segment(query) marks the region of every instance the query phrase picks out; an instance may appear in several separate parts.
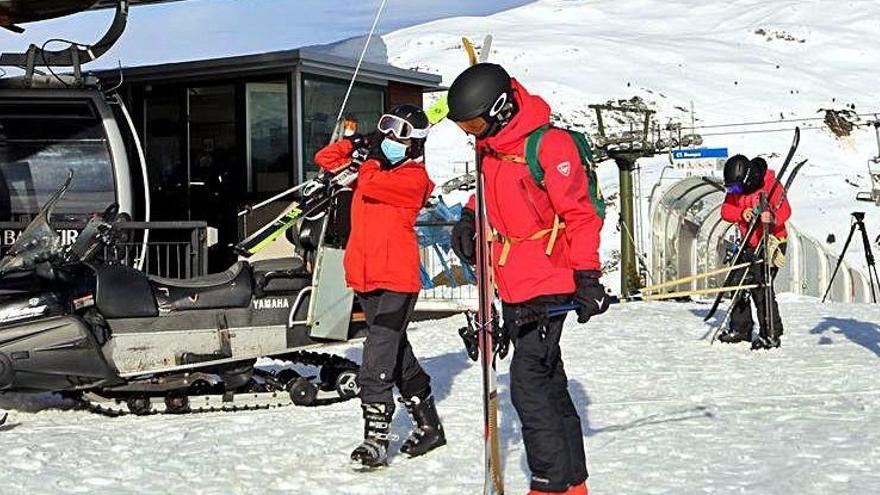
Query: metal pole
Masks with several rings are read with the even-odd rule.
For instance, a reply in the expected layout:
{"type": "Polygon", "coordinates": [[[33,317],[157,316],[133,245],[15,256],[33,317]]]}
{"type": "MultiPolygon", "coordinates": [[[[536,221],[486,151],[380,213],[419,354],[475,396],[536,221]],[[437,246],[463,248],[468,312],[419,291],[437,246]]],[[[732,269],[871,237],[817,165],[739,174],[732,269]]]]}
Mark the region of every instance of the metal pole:
{"type": "Polygon", "coordinates": [[[875,283],[871,273],[872,269],[876,273],[875,261],[870,244],[870,243],[863,220],[863,217],[856,216],[856,223],[861,232],[863,242],[865,251],[866,260],[869,270],[869,278],[872,300],[873,303],[877,303],[875,283]]]}
{"type": "MultiPolygon", "coordinates": [[[[856,222],[851,225],[851,230],[840,255],[832,275],[825,293],[823,296],[822,302],[824,303],[833,286],[833,282],[840,267],[844,258],[846,252],[855,232],[857,226],[856,222]]],[[[873,284],[872,286],[872,293],[873,291],[873,284]]]]}
{"type": "Polygon", "coordinates": [[[633,184],[632,171],[634,167],[634,162],[631,158],[617,157],[615,161],[619,169],[620,197],[621,245],[620,257],[621,296],[628,296],[636,292],[639,288],[640,284],[638,275],[634,244],[631,236],[625,235],[623,231],[632,232],[634,224],[633,184]]]}
{"type": "Polygon", "coordinates": [[[340,108],[335,127],[338,127],[343,118],[346,106],[360,69],[379,21],[382,13],[387,2],[387,0],[382,0],[377,12],[361,53],[350,82],[343,101],[340,108]]]}

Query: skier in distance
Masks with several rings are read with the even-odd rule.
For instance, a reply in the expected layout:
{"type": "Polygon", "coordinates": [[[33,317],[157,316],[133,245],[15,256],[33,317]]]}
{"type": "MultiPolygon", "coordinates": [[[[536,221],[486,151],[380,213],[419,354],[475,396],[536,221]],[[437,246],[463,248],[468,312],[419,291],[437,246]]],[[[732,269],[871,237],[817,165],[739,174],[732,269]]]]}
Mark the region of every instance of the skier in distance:
{"type": "Polygon", "coordinates": [[[763,263],[756,263],[733,273],[731,279],[749,285],[758,284],[757,288],[740,292],[740,296],[732,304],[729,327],[719,335],[719,340],[728,343],[751,342],[753,350],[776,348],[780,346],[783,326],[772,285],[779,268],[784,265],[787,236],[785,223],[791,215],[791,209],[783,187],[777,187],[772,197],[767,200],[768,210],[760,211],[761,195],[768,196],[777,179],[775,173],[763,158],[757,157],[751,160],[742,155],[736,155],[727,160],[724,169],[724,181],[727,194],[721,209],[722,220],[736,224],[742,236],[746,234],[749,224],[756,215],[760,215],[759,223],[748,241],[740,258],[742,262],[753,262],[764,258],[764,249],[756,252],[763,236],[764,223],[770,225],[768,240],[772,251],[769,301],[765,287],[765,268],[763,263]],[[750,300],[754,301],[759,323],[759,336],[752,342],[753,322],[750,300]],[[772,305],[773,329],[772,335],[767,315],[768,305],[772,305]],[[743,272],[748,271],[744,279],[743,272]]]}

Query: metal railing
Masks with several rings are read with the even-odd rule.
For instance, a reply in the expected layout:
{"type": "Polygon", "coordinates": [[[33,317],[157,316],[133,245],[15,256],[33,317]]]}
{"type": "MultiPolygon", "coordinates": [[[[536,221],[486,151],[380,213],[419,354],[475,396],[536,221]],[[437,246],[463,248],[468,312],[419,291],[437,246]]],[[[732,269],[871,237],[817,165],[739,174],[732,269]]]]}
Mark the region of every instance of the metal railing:
{"type": "Polygon", "coordinates": [[[438,221],[423,221],[416,224],[419,241],[420,250],[422,289],[419,300],[419,310],[458,310],[476,305],[477,294],[473,269],[460,261],[451,249],[451,230],[456,222],[438,221]]]}
{"type": "MultiPolygon", "coordinates": [[[[146,246],[144,270],[148,274],[166,278],[190,278],[206,275],[208,271],[207,222],[189,221],[119,222],[113,226],[118,232],[119,238],[115,246],[104,250],[104,259],[112,260],[132,267],[144,252],[143,233],[148,228],[151,232],[150,239],[146,246]]],[[[4,254],[28,224],[20,222],[0,222],[0,255],[4,254]]],[[[63,244],[73,243],[86,223],[53,222],[53,225],[59,233],[63,244]]]]}

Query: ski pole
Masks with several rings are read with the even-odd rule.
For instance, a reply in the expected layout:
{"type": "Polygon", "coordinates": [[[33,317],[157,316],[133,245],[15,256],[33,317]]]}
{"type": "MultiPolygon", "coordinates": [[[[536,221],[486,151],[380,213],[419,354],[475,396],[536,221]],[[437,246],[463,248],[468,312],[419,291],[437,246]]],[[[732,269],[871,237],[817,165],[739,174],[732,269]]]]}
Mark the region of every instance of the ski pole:
{"type": "Polygon", "coordinates": [[[338,114],[334,127],[334,138],[341,137],[340,127],[343,122],[343,117],[352,91],[366,55],[380,19],[387,2],[387,0],[382,0],[378,8],[371,27],[365,42],[361,53],[350,81],[338,114]]]}
{"type": "Polygon", "coordinates": [[[546,316],[551,318],[561,316],[566,314],[572,311],[577,311],[581,305],[573,302],[574,303],[570,303],[556,306],[548,307],[546,312],[546,316]]]}
{"type": "MultiPolygon", "coordinates": [[[[565,304],[550,306],[546,309],[545,316],[550,318],[564,315],[572,311],[576,311],[582,306],[575,302],[565,304]]],[[[621,302],[620,298],[617,296],[608,295],[609,299],[609,304],[617,304],[621,302]]]]}

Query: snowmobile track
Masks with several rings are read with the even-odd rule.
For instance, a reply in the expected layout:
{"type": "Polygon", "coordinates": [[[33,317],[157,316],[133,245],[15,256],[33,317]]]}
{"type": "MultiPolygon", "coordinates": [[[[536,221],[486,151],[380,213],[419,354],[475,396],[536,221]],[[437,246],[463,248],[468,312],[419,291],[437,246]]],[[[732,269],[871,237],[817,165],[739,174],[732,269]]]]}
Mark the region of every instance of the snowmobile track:
{"type": "Polygon", "coordinates": [[[290,369],[274,373],[255,368],[253,383],[263,390],[230,391],[222,394],[195,394],[189,395],[173,393],[163,396],[107,396],[95,391],[86,391],[74,398],[81,409],[107,417],[142,416],[168,414],[172,415],[263,410],[298,404],[292,391],[294,387],[307,387],[308,400],[298,405],[323,405],[347,400],[356,396],[358,391],[352,379],[360,366],[353,361],[336,355],[302,351],[271,357],[284,361],[286,366],[296,364],[336,369],[340,373],[349,372],[346,383],[317,383],[294,372],[291,379],[282,378],[282,374],[290,369]]]}

